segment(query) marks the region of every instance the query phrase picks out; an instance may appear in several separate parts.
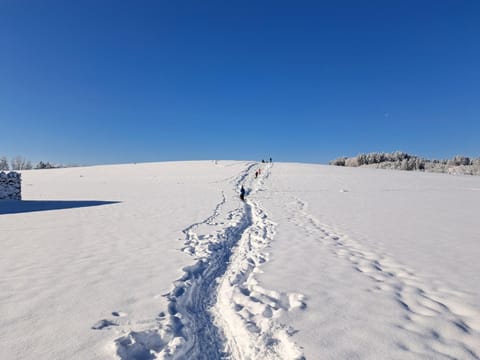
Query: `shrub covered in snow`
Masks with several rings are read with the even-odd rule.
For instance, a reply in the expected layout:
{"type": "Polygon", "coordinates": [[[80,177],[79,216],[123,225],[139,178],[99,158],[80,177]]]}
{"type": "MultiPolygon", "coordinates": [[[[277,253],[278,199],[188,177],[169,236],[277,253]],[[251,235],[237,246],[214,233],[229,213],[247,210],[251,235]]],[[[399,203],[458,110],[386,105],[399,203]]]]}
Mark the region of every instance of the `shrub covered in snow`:
{"type": "Polygon", "coordinates": [[[35,167],[35,169],[52,169],[60,167],[55,165],[54,165],[48,162],[46,162],[40,161],[35,167]]]}
{"type": "Polygon", "coordinates": [[[11,172],[7,173],[2,171],[0,174],[0,200],[5,199],[17,200],[21,200],[21,174],[16,172],[11,172]]]}

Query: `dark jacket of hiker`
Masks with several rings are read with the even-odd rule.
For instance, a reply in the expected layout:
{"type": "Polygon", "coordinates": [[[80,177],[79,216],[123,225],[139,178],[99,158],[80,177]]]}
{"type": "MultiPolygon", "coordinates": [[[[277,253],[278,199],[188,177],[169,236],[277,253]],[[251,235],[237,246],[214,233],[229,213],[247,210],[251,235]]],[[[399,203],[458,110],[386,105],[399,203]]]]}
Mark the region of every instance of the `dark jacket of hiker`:
{"type": "Polygon", "coordinates": [[[245,195],[245,190],[243,186],[242,185],[240,192],[240,198],[243,202],[245,195]]]}

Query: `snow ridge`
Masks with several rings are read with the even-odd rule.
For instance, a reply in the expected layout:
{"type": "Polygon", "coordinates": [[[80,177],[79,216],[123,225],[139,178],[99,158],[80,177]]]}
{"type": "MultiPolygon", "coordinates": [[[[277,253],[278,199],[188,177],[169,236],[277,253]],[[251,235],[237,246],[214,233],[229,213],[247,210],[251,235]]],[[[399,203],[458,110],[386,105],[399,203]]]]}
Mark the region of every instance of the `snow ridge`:
{"type": "Polygon", "coordinates": [[[293,221],[297,226],[306,227],[316,232],[320,241],[330,248],[334,255],[351,263],[355,270],[369,277],[374,284],[370,292],[388,294],[400,306],[404,313],[403,317],[395,326],[410,335],[413,340],[406,344],[399,342],[396,345],[403,350],[419,357],[441,359],[480,359],[480,313],[469,302],[467,294],[462,293],[448,289],[445,285],[437,283],[430,284],[415,274],[414,270],[408,268],[396,262],[391,256],[367,249],[355,240],[333,228],[320,223],[315,217],[308,213],[308,204],[297,198],[296,201],[297,209],[294,214],[293,221]]]}

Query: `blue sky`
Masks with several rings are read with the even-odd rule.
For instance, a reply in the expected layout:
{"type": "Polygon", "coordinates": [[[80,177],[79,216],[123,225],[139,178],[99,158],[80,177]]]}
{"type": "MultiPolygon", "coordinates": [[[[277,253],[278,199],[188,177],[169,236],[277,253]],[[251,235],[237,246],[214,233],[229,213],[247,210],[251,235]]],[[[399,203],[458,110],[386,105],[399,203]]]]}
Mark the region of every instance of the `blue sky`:
{"type": "Polygon", "coordinates": [[[0,156],[22,155],[35,162],[40,160],[65,163],[92,164],[195,159],[259,159],[270,156],[280,161],[326,162],[340,155],[354,155],[360,152],[401,150],[427,157],[444,158],[459,154],[480,157],[480,2],[456,0],[348,1],[206,1],[30,0],[0,0],[0,156]]]}

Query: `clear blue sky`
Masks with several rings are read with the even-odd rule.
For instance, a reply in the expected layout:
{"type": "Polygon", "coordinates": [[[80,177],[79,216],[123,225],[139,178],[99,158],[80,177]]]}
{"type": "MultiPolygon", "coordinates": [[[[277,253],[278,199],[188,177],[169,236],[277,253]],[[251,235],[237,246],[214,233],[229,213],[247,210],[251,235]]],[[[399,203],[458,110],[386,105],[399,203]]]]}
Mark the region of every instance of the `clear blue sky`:
{"type": "Polygon", "coordinates": [[[480,157],[480,0],[280,1],[208,1],[171,0],[167,1],[68,0],[0,0],[0,156],[22,155],[34,161],[88,164],[194,159],[259,159],[270,156],[279,161],[325,162],[340,155],[355,155],[360,152],[401,150],[427,157],[446,158],[456,154],[480,157]]]}

